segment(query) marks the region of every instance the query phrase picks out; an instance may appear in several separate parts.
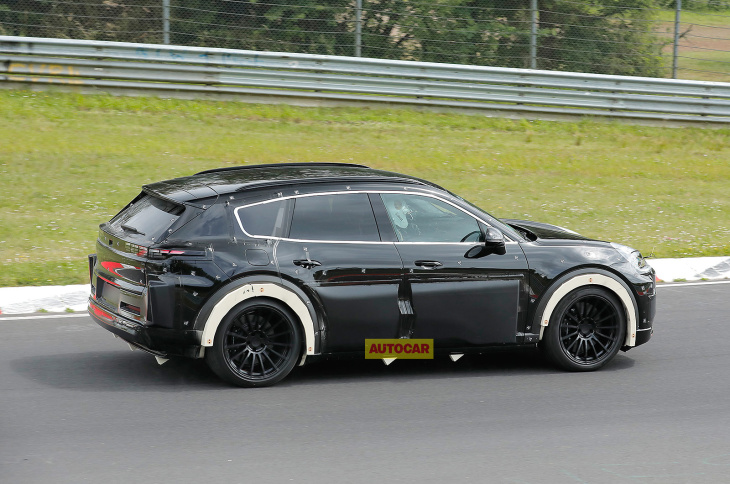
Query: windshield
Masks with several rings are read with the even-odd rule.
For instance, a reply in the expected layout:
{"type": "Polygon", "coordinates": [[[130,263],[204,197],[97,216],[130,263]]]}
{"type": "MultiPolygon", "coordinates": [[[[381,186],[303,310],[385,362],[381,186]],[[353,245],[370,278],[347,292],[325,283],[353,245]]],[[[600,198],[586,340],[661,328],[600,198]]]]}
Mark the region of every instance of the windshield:
{"type": "Polygon", "coordinates": [[[491,225],[497,228],[516,241],[524,240],[526,238],[522,236],[510,226],[498,219],[492,216],[482,209],[465,199],[451,192],[448,192],[453,196],[471,208],[478,214],[487,222],[491,225]]]}

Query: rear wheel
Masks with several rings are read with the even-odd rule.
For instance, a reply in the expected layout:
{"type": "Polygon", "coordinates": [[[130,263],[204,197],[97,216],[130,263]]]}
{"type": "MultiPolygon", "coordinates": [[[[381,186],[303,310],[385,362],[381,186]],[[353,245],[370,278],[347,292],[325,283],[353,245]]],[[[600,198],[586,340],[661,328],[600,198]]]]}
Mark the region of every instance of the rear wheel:
{"type": "Polygon", "coordinates": [[[243,303],[232,310],[223,320],[217,330],[213,346],[205,351],[206,360],[211,369],[221,378],[235,385],[247,387],[269,386],[278,382],[288,375],[295,365],[301,353],[301,333],[298,321],[284,305],[274,301],[259,301],[251,300],[243,303]]]}
{"type": "Polygon", "coordinates": [[[626,333],[626,319],[622,304],[613,293],[599,287],[592,286],[577,289],[565,296],[556,307],[548,326],[544,340],[544,348],[547,356],[558,367],[572,371],[590,371],[599,369],[614,357],[624,342],[626,333]]]}

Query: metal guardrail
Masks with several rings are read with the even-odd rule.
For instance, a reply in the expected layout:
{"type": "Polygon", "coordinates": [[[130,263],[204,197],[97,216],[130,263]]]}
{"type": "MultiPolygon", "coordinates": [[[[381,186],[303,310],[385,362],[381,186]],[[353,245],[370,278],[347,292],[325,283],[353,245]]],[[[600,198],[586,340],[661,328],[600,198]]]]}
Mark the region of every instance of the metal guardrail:
{"type": "Polygon", "coordinates": [[[138,93],[167,96],[203,97],[226,95],[244,100],[248,97],[299,102],[381,103],[528,113],[621,117],[643,119],[730,123],[730,83],[632,77],[361,58],[96,41],[0,36],[0,88],[50,88],[73,89],[85,92],[138,93]]]}

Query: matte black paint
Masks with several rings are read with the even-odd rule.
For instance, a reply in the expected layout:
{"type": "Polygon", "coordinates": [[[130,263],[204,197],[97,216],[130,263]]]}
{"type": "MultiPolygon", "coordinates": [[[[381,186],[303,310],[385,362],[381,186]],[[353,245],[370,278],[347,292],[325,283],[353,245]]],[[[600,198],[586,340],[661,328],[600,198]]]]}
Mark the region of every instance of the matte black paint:
{"type": "Polygon", "coordinates": [[[524,221],[506,220],[513,228],[433,184],[417,178],[354,166],[299,164],[295,166],[265,165],[238,170],[215,171],[144,186],[144,191],[186,205],[185,214],[170,227],[169,236],[150,247],[140,247],[100,226],[96,258],[90,258],[93,293],[90,299],[90,313],[99,324],[128,341],[156,354],[199,356],[202,331],[212,308],[225,294],[250,282],[269,282],[286,286],[306,302],[315,325],[315,354],[349,353],[362,354],[364,338],[435,338],[437,352],[473,352],[490,345],[535,344],[539,326],[540,309],[561,282],[582,271],[601,272],[625,285],[635,300],[638,326],[637,345],[650,339],[657,299],[647,288],[654,288],[654,272],[637,273],[609,243],[591,240],[551,225],[524,221]],[[307,194],[350,191],[401,191],[436,194],[503,232],[507,238],[504,253],[474,250],[475,244],[410,244],[398,242],[382,201],[376,193],[369,196],[381,243],[335,243],[246,237],[238,225],[234,210],[246,204],[307,194]],[[145,251],[161,248],[173,251],[157,258],[147,256],[145,251]],[[93,305],[112,315],[113,323],[94,313],[93,305]],[[103,266],[108,262],[130,266],[113,272],[103,266]],[[441,266],[416,265],[416,261],[438,261],[441,266]],[[138,317],[119,308],[140,307],[138,317]]]}

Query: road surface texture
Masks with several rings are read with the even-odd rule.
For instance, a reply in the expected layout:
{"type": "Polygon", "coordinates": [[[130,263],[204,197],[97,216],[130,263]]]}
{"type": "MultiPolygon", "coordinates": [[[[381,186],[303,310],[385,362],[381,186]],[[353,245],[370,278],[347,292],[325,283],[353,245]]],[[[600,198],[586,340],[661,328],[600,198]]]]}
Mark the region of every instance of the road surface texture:
{"type": "Polygon", "coordinates": [[[44,319],[0,319],[0,483],[142,483],[427,482],[636,484],[653,483],[730,483],[730,345],[727,340],[729,284],[659,286],[659,310],[652,341],[618,357],[599,373],[573,374],[551,369],[537,351],[494,352],[480,357],[468,356],[453,364],[447,357],[430,361],[398,361],[387,367],[377,360],[330,361],[299,368],[278,386],[261,389],[237,389],[220,382],[201,361],[173,360],[159,367],[152,356],[128,348],[86,317],[48,317],[44,319]]]}

